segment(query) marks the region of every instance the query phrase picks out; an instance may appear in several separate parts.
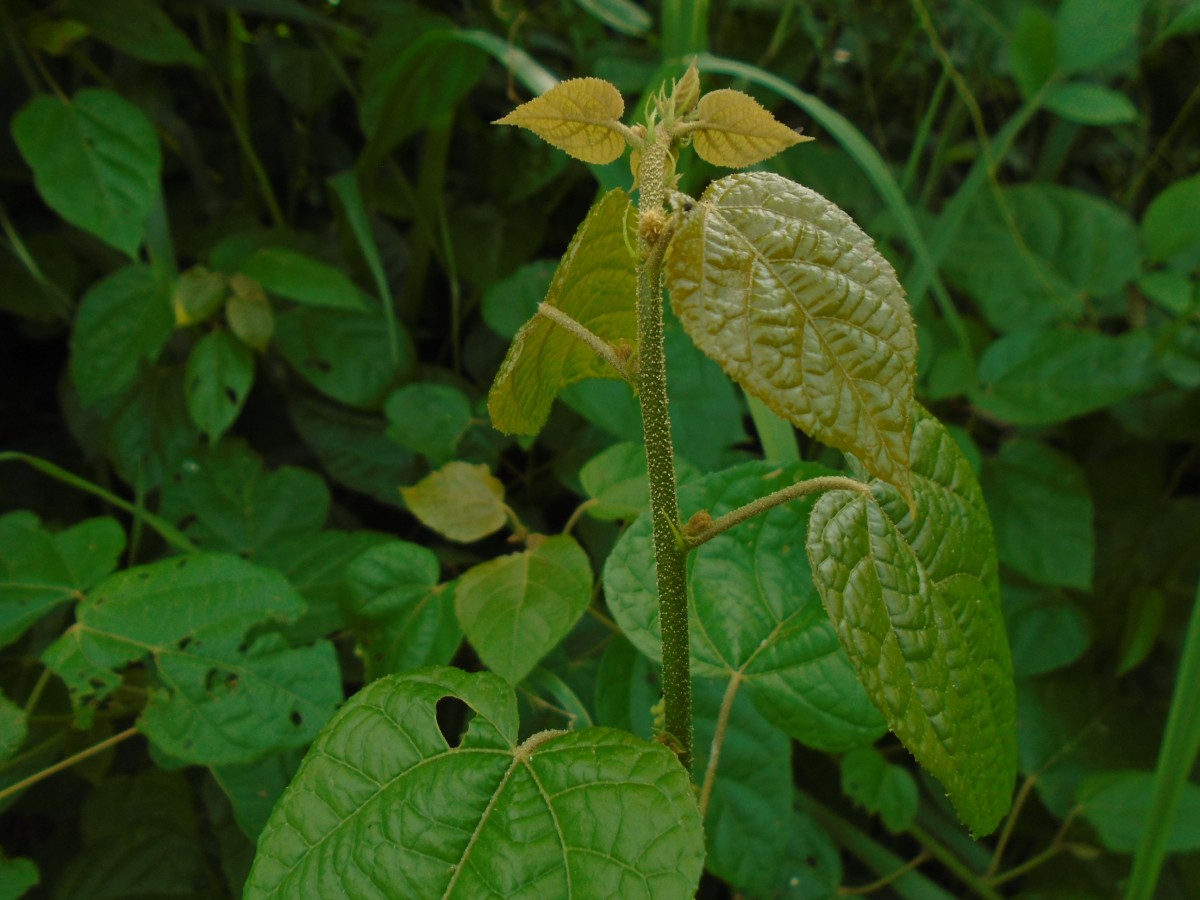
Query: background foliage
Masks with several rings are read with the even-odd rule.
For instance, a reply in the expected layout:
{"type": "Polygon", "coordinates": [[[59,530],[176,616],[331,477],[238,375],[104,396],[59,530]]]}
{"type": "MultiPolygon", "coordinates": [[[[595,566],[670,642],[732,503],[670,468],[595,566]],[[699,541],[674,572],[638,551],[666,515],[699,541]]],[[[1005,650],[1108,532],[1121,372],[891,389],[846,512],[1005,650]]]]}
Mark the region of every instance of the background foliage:
{"type": "MultiPolygon", "coordinates": [[[[699,54],[706,84],[750,90],[783,121],[818,137],[767,164],[848,209],[898,268],[919,324],[919,398],[946,422],[979,475],[997,533],[1005,614],[1017,673],[1021,779],[1013,815],[998,836],[972,843],[932,782],[883,731],[874,709],[838,710],[844,729],[780,719],[801,656],[783,640],[753,666],[721,637],[761,584],[718,592],[722,571],[751,571],[755,561],[705,556],[710,589],[696,594],[716,644],[697,681],[698,755],[721,727],[726,735],[706,820],[707,872],[700,895],[825,897],[884,878],[882,896],[1104,897],[1145,888],[1155,840],[1169,850],[1157,896],[1194,897],[1200,874],[1200,789],[1184,782],[1174,826],[1154,797],[1155,771],[1184,779],[1194,763],[1197,724],[1179,713],[1161,749],[1170,704],[1196,709],[1196,678],[1176,680],[1200,567],[1200,42],[1196,0],[911,0],[758,0],[637,5],[620,0],[466,3],[265,0],[0,2],[0,335],[3,485],[0,491],[0,897],[239,896],[265,818],[307,747],[344,698],[379,676],[438,663],[489,669],[517,687],[522,734],[592,722],[650,735],[657,674],[644,630],[615,631],[635,613],[607,607],[600,581],[636,580],[645,564],[609,551],[646,502],[637,410],[621,383],[592,379],[568,387],[536,442],[508,440],[489,427],[484,397],[511,338],[544,294],[557,259],[600,188],[631,187],[627,163],[585,166],[494,120],[562,77],[600,75],[637,98],[699,54]],[[500,623],[488,609],[502,590],[526,594],[534,619],[500,623]],[[503,532],[555,534],[572,531],[514,553],[503,532]],[[79,753],[66,771],[5,791],[79,753]]],[[[672,414],[687,478],[747,462],[690,490],[717,498],[786,466],[820,470],[841,460],[745,400],[668,319],[672,414]]],[[[761,549],[785,556],[784,525],[804,511],[776,510],[761,549]]],[[[693,193],[719,171],[685,154],[683,187],[693,193]]],[[[459,710],[438,706],[445,732],[457,733],[459,710]]],[[[849,677],[833,656],[823,678],[849,677]]]]}

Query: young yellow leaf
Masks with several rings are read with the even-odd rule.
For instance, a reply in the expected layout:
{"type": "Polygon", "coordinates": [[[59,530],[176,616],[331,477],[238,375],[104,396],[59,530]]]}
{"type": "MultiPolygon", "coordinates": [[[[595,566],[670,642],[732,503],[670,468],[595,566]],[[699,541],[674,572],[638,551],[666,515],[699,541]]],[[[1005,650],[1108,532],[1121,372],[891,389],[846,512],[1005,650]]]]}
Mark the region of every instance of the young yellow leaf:
{"type": "Polygon", "coordinates": [[[700,128],[693,133],[693,145],[698,155],[707,162],[732,168],[740,168],[750,166],[779,153],[800,142],[813,139],[801,135],[781,123],[752,97],[733,89],[721,89],[704,95],[700,100],[698,109],[700,128]]]}
{"type": "Polygon", "coordinates": [[[486,465],[474,465],[459,461],[452,461],[411,487],[401,488],[401,494],[410,511],[426,526],[453,540],[466,543],[480,539],[500,529],[506,521],[503,484],[491,474],[486,465]]]}
{"type": "Polygon", "coordinates": [[[620,127],[620,118],[624,111],[624,102],[619,92],[611,83],[597,78],[587,77],[564,81],[541,96],[522,104],[507,115],[493,123],[519,126],[528,129],[552,145],[585,162],[603,164],[611,162],[620,157],[626,146],[625,136],[620,127]]]}

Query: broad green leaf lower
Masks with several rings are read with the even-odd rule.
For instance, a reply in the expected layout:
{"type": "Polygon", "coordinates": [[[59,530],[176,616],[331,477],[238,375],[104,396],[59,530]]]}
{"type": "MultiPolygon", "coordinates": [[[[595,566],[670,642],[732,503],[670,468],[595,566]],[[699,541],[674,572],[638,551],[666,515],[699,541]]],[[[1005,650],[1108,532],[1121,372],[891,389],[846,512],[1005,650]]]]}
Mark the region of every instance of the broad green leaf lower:
{"type": "Polygon", "coordinates": [[[909,423],[916,364],[915,330],[902,289],[891,266],[847,214],[820,195],[777,175],[759,172],[731,176],[713,183],[676,233],[668,249],[665,270],[673,308],[694,342],[750,394],[821,442],[856,455],[873,474],[908,492],[909,423]]]}
{"type": "MultiPolygon", "coordinates": [[[[624,341],[631,348],[636,342],[636,284],[631,207],[627,193],[619,189],[608,192],[593,208],[576,233],[554,275],[545,302],[579,322],[603,340],[613,343],[624,341]]],[[[615,370],[582,341],[545,317],[536,314],[517,334],[490,390],[488,406],[494,426],[505,433],[536,434],[546,422],[552,401],[562,389],[585,378],[616,378],[615,370]]]]}
{"type": "MultiPolygon", "coordinates": [[[[689,555],[689,624],[693,675],[726,679],[738,672],[758,708],[772,723],[812,747],[838,751],[875,740],[886,726],[860,685],[821,605],[804,548],[807,518],[813,502],[811,498],[775,508],[701,545],[689,555]]],[[[603,578],[607,606],[629,640],[648,657],[660,659],[661,640],[650,519],[642,515],[625,531],[606,562],[603,578]]],[[[830,474],[830,470],[809,463],[777,468],[760,461],[737,466],[682,486],[679,500],[685,516],[704,508],[716,517],[797,480],[830,474]]]]}
{"type": "Polygon", "coordinates": [[[816,503],[809,526],[808,549],[816,583],[840,638],[870,696],[914,758],[943,783],[963,823],[977,835],[991,832],[1008,809],[1016,772],[1016,720],[1012,665],[1001,613],[992,529],[981,491],[966,460],[943,425],[918,406],[913,437],[914,511],[892,487],[874,480],[872,497],[849,491],[831,491],[816,503]]]}
{"type": "Polygon", "coordinates": [[[77,610],[77,622],[43,653],[43,661],[65,680],[77,710],[85,718],[121,684],[121,672],[134,663],[153,662],[158,680],[138,721],[139,728],[159,749],[182,761],[210,764],[245,763],[284,748],[302,746],[311,741],[342,698],[341,679],[333,646],[323,641],[305,648],[289,648],[274,630],[301,616],[305,603],[279,574],[232,555],[213,553],[174,558],[121,571],[93,588],[77,610]]]}
{"type": "Polygon", "coordinates": [[[110,90],[92,88],[81,91],[70,100],[42,93],[22,109],[12,121],[12,134],[22,155],[33,170],[36,188],[48,205],[69,222],[85,230],[131,257],[135,256],[158,191],[162,159],[154,126],[138,108],[110,90]]]}
{"type": "Polygon", "coordinates": [[[668,749],[607,727],[568,733],[542,732],[519,744],[516,696],[503,679],[489,673],[468,674],[454,669],[432,668],[377,680],[347,702],[315,742],[265,828],[245,891],[246,900],[273,898],[471,898],[619,897],[623,900],[684,900],[694,895],[705,854],[700,819],[688,777],[668,749]],[[459,698],[475,715],[457,747],[448,743],[435,721],[438,702],[447,697],[459,698]]]}

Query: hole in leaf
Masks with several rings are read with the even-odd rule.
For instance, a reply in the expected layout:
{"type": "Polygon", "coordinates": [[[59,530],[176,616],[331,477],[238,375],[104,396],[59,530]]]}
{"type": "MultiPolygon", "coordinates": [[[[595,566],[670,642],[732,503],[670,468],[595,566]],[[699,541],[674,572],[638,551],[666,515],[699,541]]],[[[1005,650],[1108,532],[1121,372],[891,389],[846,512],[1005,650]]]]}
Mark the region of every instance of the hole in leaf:
{"type": "Polygon", "coordinates": [[[290,715],[290,720],[295,727],[298,727],[302,724],[303,720],[302,714],[297,710],[293,710],[290,715]]]}
{"type": "Polygon", "coordinates": [[[436,707],[436,717],[438,726],[448,746],[452,748],[458,747],[467,728],[468,723],[473,714],[468,705],[457,697],[447,696],[438,700],[436,707]]]}
{"type": "Polygon", "coordinates": [[[105,682],[101,679],[97,677],[90,677],[88,681],[89,686],[97,690],[104,688],[105,682]]]}
{"type": "Polygon", "coordinates": [[[326,373],[332,370],[332,364],[327,360],[316,358],[308,358],[304,364],[321,372],[326,373]]]}
{"type": "Polygon", "coordinates": [[[215,688],[220,678],[220,673],[215,669],[209,669],[205,674],[204,684],[206,692],[212,692],[215,688]]]}
{"type": "Polygon", "coordinates": [[[238,403],[239,399],[237,392],[231,387],[225,387],[225,394],[229,403],[235,405],[238,403]]]}
{"type": "Polygon", "coordinates": [[[180,651],[186,651],[193,642],[193,638],[190,636],[185,636],[178,641],[176,645],[180,651]]]}

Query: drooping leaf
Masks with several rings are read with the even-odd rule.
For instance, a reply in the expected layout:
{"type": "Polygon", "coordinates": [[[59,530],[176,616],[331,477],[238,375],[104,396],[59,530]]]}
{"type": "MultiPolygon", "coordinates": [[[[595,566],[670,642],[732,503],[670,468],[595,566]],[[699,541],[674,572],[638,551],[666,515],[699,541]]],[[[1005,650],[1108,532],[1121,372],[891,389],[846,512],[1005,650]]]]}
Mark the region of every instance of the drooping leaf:
{"type": "Polygon", "coordinates": [[[366,308],[359,288],[339,269],[297,252],[281,247],[260,248],[240,263],[239,269],[242,274],[256,281],[269,292],[307,306],[360,311],[366,308]]]}
{"type": "Polygon", "coordinates": [[[121,394],[134,382],[142,365],[155,359],[173,331],[171,310],[151,268],[143,265],[130,265],[116,271],[91,287],[81,300],[76,316],[72,336],[71,374],[81,399],[85,404],[93,405],[121,394]]]}
{"type": "Polygon", "coordinates": [[[327,485],[316,473],[299,467],[283,466],[272,472],[266,470],[260,458],[238,439],[232,439],[187,461],[164,488],[161,510],[163,516],[179,523],[188,535],[201,549],[236,553],[253,558],[279,541],[319,531],[328,515],[331,501],[327,485]]]}
{"type": "Polygon", "coordinates": [[[440,565],[436,555],[426,548],[404,541],[392,541],[374,547],[357,557],[348,567],[346,578],[349,588],[349,596],[343,607],[348,621],[356,633],[368,680],[431,665],[444,665],[450,661],[462,640],[462,631],[455,616],[453,591],[449,585],[439,585],[440,565]]]}
{"type": "Polygon", "coordinates": [[[572,536],[560,535],[531,541],[527,550],[478,564],[459,577],[455,587],[455,609],[463,630],[483,662],[513,685],[520,681],[538,662],[566,636],[585,611],[591,598],[592,570],[586,554],[572,536]]]}
{"type": "Polygon", "coordinates": [[[1152,260],[1161,261],[1200,243],[1200,227],[1193,213],[1200,201],[1200,173],[1172,184],[1155,197],[1144,214],[1141,228],[1148,254],[1152,260]]]}
{"type": "Polygon", "coordinates": [[[863,684],[905,746],[946,788],[962,821],[977,835],[991,832],[1008,808],[1016,772],[1016,721],[1012,666],[1001,613],[992,529],[980,488],[952,437],[939,422],[918,406],[913,435],[914,512],[894,489],[876,479],[871,496],[849,491],[828,492],[816,504],[809,527],[808,549],[818,590],[863,684]]]}
{"type": "Polygon", "coordinates": [[[621,156],[626,146],[625,137],[617,127],[624,110],[624,102],[618,90],[610,83],[598,78],[586,77],[563,81],[542,95],[521,105],[494,123],[519,126],[528,129],[552,145],[585,162],[599,164],[612,163],[621,156]]]}
{"type": "MultiPolygon", "coordinates": [[[[822,607],[803,548],[807,517],[814,501],[810,498],[777,507],[701,545],[689,555],[689,623],[693,675],[728,679],[735,672],[766,719],[796,738],[815,748],[839,751],[875,740],[887,727],[859,683],[822,607]]],[[[604,566],[603,581],[607,606],[629,641],[651,659],[661,659],[661,639],[650,518],[642,515],[625,531],[604,566]]],[[[680,503],[685,516],[703,508],[716,517],[795,481],[830,474],[830,470],[809,463],[779,468],[757,461],[737,466],[681,486],[680,503]]]]}
{"type": "Polygon", "coordinates": [[[986,461],[981,480],[995,525],[996,545],[1000,561],[1043,585],[1087,589],[1091,587],[1095,553],[1095,535],[1093,502],[1084,471],[1069,456],[1031,439],[1018,439],[1004,445],[995,457],[986,461]]]}
{"type": "Polygon", "coordinates": [[[753,98],[739,90],[721,89],[704,94],[699,100],[698,113],[700,128],[692,133],[693,147],[702,159],[712,164],[733,168],[742,168],[753,165],[775,155],[800,142],[811,140],[779,122],[774,116],[753,98]]]}
{"type": "Polygon", "coordinates": [[[0,517],[0,648],[16,640],[41,617],[63,603],[83,598],[83,593],[113,571],[125,546],[125,534],[116,521],[110,518],[89,519],[57,534],[45,530],[34,512],[16,511],[0,517]]]}
{"type": "Polygon", "coordinates": [[[245,402],[254,378],[254,356],[249,348],[226,331],[213,331],[199,340],[189,355],[185,377],[188,409],[193,422],[207,435],[211,444],[215,445],[237,418],[245,402]]]}
{"type": "Polygon", "coordinates": [[[158,677],[137,725],[158,749],[181,761],[205,764],[245,763],[284,748],[302,746],[312,740],[343,697],[334,647],[325,641],[306,648],[291,649],[272,629],[299,618],[305,603],[278,573],[227,554],[198,554],[130,568],[112,576],[90,591],[77,610],[77,622],[43,653],[43,661],[66,681],[78,714],[85,719],[122,683],[120,672],[133,663],[152,661],[158,677]]]}
{"type": "Polygon", "coordinates": [[[668,248],[665,271],[673,308],[693,341],[747,391],[818,440],[859,457],[870,472],[908,493],[909,422],[916,362],[915,330],[896,274],[871,241],[846,214],[818,194],[770,172],[733,175],[711,184],[668,248]]]}
{"type": "Polygon", "coordinates": [[[69,0],[65,8],[71,17],[84,23],[91,34],[119,51],[142,61],[158,65],[182,64],[194,67],[202,67],[205,61],[187,37],[158,5],[148,0],[107,0],[103,3],[93,3],[86,0],[69,0]]]}
{"type": "Polygon", "coordinates": [[[133,257],[141,243],[146,223],[157,196],[162,159],[154,126],[138,108],[110,90],[92,88],[81,91],[71,100],[41,93],[18,113],[12,124],[12,134],[23,157],[34,172],[35,184],[45,202],[66,220],[133,257]]]}
{"type": "MultiPolygon", "coordinates": [[[[557,269],[545,300],[608,342],[636,344],[636,269],[629,248],[633,239],[631,208],[627,194],[620,189],[609,192],[594,206],[574,236],[557,269]]],[[[619,375],[586,344],[547,318],[536,314],[517,334],[490,390],[488,406],[494,427],[506,433],[536,434],[545,423],[552,401],[562,389],[585,378],[613,378],[619,375]]]]}
{"type": "Polygon", "coordinates": [[[452,461],[411,487],[402,488],[400,492],[408,508],[426,526],[454,540],[465,543],[480,539],[502,528],[507,520],[503,484],[491,474],[487,466],[452,461]]]}
{"type": "Polygon", "coordinates": [[[1151,387],[1158,376],[1153,363],[1153,341],[1147,331],[1136,331],[1115,337],[1096,332],[1059,328],[1015,332],[990,344],[979,361],[979,389],[972,394],[973,401],[992,415],[1016,425],[1042,425],[1063,421],[1109,406],[1151,387]]]}
{"type": "Polygon", "coordinates": [[[543,732],[518,745],[517,703],[511,688],[495,675],[434,668],[378,680],[353,697],[320,735],[268,822],[246,888],[246,900],[305,896],[376,897],[384,883],[397,895],[415,898],[471,898],[483,896],[570,896],[573,889],[591,895],[645,900],[693,896],[700,877],[704,850],[700,819],[688,776],[666,748],[611,729],[591,728],[569,733],[543,732]],[[449,746],[436,724],[436,705],[443,697],[459,697],[475,714],[458,746],[449,746]]]}
{"type": "Polygon", "coordinates": [[[888,829],[894,833],[905,832],[915,816],[919,803],[917,783],[907,769],[889,762],[874,747],[864,746],[850,751],[841,758],[841,787],[845,795],[873,815],[878,814],[888,829]]]}
{"type": "MultiPolygon", "coordinates": [[[[1095,827],[1102,844],[1109,850],[1129,854],[1137,849],[1149,813],[1154,776],[1152,771],[1120,771],[1091,776],[1081,784],[1078,794],[1081,815],[1095,827]]],[[[1189,852],[1200,849],[1200,785],[1186,780],[1181,786],[1178,810],[1166,842],[1167,853],[1189,852]]]]}
{"type": "Polygon", "coordinates": [[[453,458],[460,439],[471,424],[472,414],[470,401],[463,392],[449,385],[430,383],[419,383],[402,386],[390,395],[384,405],[384,412],[389,421],[388,436],[402,446],[424,456],[434,465],[441,465],[453,458]]]}

